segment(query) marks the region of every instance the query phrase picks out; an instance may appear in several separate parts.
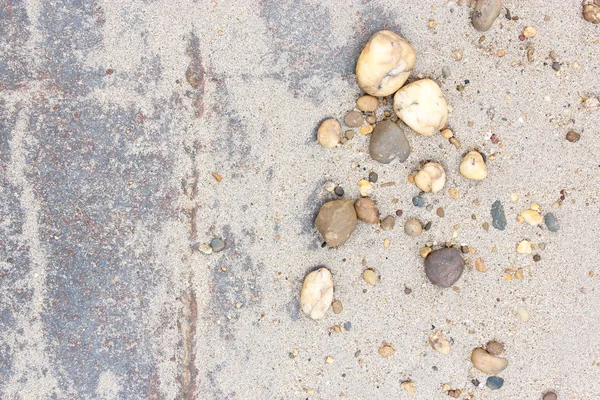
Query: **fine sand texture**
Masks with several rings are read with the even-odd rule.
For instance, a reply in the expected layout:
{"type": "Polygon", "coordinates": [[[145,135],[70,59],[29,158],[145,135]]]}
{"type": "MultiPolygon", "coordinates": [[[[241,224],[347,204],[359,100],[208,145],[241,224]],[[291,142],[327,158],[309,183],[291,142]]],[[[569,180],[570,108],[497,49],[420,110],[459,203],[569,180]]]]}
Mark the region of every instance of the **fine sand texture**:
{"type": "Polygon", "coordinates": [[[583,20],[580,0],[510,0],[488,32],[474,30],[467,7],[448,0],[311,1],[307,0],[129,0],[125,1],[7,0],[0,3],[0,399],[448,399],[442,385],[461,391],[459,399],[539,399],[550,389],[562,400],[600,399],[600,144],[600,110],[582,106],[582,100],[600,96],[600,26],[583,20]],[[405,163],[378,164],[369,155],[369,137],[361,134],[335,148],[323,148],[315,141],[318,124],[328,116],[342,121],[361,93],[353,71],[362,48],[373,32],[389,28],[411,43],[418,57],[409,82],[426,76],[438,82],[451,109],[447,124],[461,144],[459,149],[438,133],[431,137],[408,133],[412,151],[405,163]],[[359,198],[357,183],[373,170],[379,175],[373,194],[383,217],[403,211],[390,232],[361,222],[347,242],[335,249],[324,246],[313,222],[322,203],[339,197],[329,189],[339,184],[350,201],[359,198]],[[299,296],[305,275],[321,265],[330,269],[343,312],[314,321],[300,311],[299,296]],[[441,289],[428,282],[419,251],[428,244],[438,249],[447,243],[465,247],[466,270],[453,288],[441,289]],[[509,366],[498,375],[506,381],[499,391],[485,387],[487,375],[472,368],[471,351],[493,339],[503,343],[509,366]],[[411,204],[419,189],[406,178],[430,159],[446,169],[447,181],[442,192],[423,194],[424,208],[411,204]],[[464,154],[476,148],[487,157],[488,178],[475,182],[460,176],[459,165],[464,154]],[[517,223],[517,215],[535,203],[558,218],[560,231],[517,223]],[[503,204],[508,224],[503,232],[492,227],[491,205],[498,199],[503,204]],[[432,225],[418,237],[407,237],[402,226],[411,217],[432,225]],[[449,355],[431,348],[428,338],[437,331],[452,344],[449,355]],[[200,251],[214,238],[225,240],[225,250],[208,255],[200,251]],[[515,246],[525,238],[533,244],[532,255],[518,254],[515,246]],[[369,267],[380,277],[374,287],[366,283],[361,274],[369,267]],[[378,353],[385,342],[396,351],[386,359],[378,353]],[[537,29],[534,38],[518,38],[528,25],[537,29]],[[564,139],[571,129],[582,136],[576,143],[564,139]],[[530,321],[520,320],[517,307],[527,308],[530,321]],[[475,259],[482,258],[488,272],[475,270],[475,259]]]}

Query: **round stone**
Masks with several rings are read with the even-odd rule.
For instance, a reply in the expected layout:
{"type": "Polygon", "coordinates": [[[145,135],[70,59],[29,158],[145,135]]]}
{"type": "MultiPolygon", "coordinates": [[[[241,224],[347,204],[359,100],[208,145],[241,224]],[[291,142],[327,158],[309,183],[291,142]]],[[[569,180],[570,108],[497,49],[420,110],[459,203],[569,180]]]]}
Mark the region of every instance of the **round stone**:
{"type": "Polygon", "coordinates": [[[491,376],[487,378],[486,382],[486,386],[492,390],[496,390],[500,389],[503,385],[504,383],[504,379],[500,377],[496,376],[491,376]]]}
{"type": "Polygon", "coordinates": [[[567,141],[574,143],[580,140],[580,134],[572,130],[566,134],[566,137],[567,141]]]}
{"type": "Polygon", "coordinates": [[[334,247],[343,244],[350,236],[357,226],[357,217],[355,209],[351,201],[347,200],[335,200],[325,203],[320,209],[315,222],[317,229],[324,239],[327,245],[334,247]]]}
{"type": "Polygon", "coordinates": [[[464,268],[464,260],[459,250],[452,248],[443,248],[431,252],[424,262],[426,275],[431,282],[436,285],[444,288],[452,286],[459,279],[463,272],[464,268]]]}
{"type": "Polygon", "coordinates": [[[351,111],[346,114],[346,115],[344,119],[344,122],[347,126],[352,127],[359,127],[363,125],[364,119],[362,115],[359,111],[351,111]]]}
{"type": "Polygon", "coordinates": [[[337,196],[342,197],[344,194],[344,189],[340,186],[336,186],[334,190],[334,192],[337,196]]]}
{"type": "Polygon", "coordinates": [[[395,224],[395,220],[394,216],[390,215],[389,215],[382,220],[380,225],[382,229],[383,230],[388,231],[386,230],[391,230],[394,228],[395,224]]]}
{"type": "Polygon", "coordinates": [[[378,180],[378,174],[376,172],[372,171],[369,174],[368,178],[369,182],[374,183],[376,183],[378,180]]]}
{"type": "Polygon", "coordinates": [[[356,100],[356,105],[358,109],[364,112],[372,112],[376,110],[379,104],[379,103],[376,97],[368,95],[363,95],[356,100]]]}
{"type": "Polygon", "coordinates": [[[370,139],[370,155],[374,160],[383,164],[389,164],[393,159],[397,158],[400,162],[404,162],[408,157],[410,153],[410,145],[403,130],[407,127],[403,124],[400,125],[388,120],[379,123],[374,129],[370,139]]]}
{"type": "Polygon", "coordinates": [[[553,213],[549,213],[544,216],[544,221],[547,228],[552,232],[556,232],[560,229],[560,225],[556,217],[553,213]]]}
{"type": "Polygon", "coordinates": [[[422,232],[422,225],[418,220],[414,219],[410,219],[406,221],[404,226],[404,230],[407,235],[415,237],[420,235],[422,232]]]}
{"type": "Polygon", "coordinates": [[[543,396],[543,400],[557,400],[557,396],[556,393],[552,392],[548,392],[543,396]]]}
{"type": "Polygon", "coordinates": [[[215,238],[211,240],[210,245],[210,246],[213,251],[213,252],[217,252],[222,251],[225,247],[225,243],[222,239],[216,238],[215,238]]]}
{"type": "Polygon", "coordinates": [[[502,0],[477,0],[474,8],[471,14],[472,24],[474,28],[480,31],[487,31],[491,27],[493,23],[497,18],[502,10],[502,0]]]}
{"type": "Polygon", "coordinates": [[[422,197],[418,196],[415,196],[412,198],[412,202],[414,206],[419,207],[423,207],[424,205],[424,201],[422,197]]]}

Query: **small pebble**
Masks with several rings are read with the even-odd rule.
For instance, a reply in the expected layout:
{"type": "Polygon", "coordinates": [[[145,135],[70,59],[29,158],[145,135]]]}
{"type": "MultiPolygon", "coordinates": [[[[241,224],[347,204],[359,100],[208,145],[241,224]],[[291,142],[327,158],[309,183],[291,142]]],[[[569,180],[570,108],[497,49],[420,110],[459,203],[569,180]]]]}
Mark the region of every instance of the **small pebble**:
{"type": "Polygon", "coordinates": [[[332,303],[333,297],[333,279],[329,270],[324,267],[310,273],[305,277],[302,288],[300,298],[300,303],[302,311],[313,319],[322,319],[332,303]]]}
{"type": "Polygon", "coordinates": [[[372,112],[376,110],[379,104],[377,98],[373,96],[367,95],[363,95],[356,100],[356,105],[358,109],[364,112],[372,112]]]}
{"type": "Polygon", "coordinates": [[[350,130],[347,130],[345,133],[345,135],[346,139],[351,140],[354,136],[355,135],[354,131],[350,130]]]}
{"type": "Polygon", "coordinates": [[[555,71],[559,71],[561,67],[560,63],[555,61],[555,62],[552,63],[552,69],[555,71]]]}
{"type": "Polygon", "coordinates": [[[329,364],[333,364],[334,362],[334,361],[333,357],[329,356],[327,356],[325,360],[325,362],[329,364]]]}
{"type": "Polygon", "coordinates": [[[334,190],[334,192],[337,196],[342,197],[344,194],[344,189],[340,186],[336,186],[334,190]]]}
{"type": "Polygon", "coordinates": [[[502,0],[477,0],[474,8],[471,14],[471,18],[473,27],[479,31],[487,31],[491,27],[493,23],[497,18],[502,10],[502,0]]]}
{"type": "Polygon", "coordinates": [[[557,396],[556,393],[552,392],[548,392],[545,394],[544,395],[542,400],[557,400],[557,396]]]}
{"type": "Polygon", "coordinates": [[[578,133],[572,130],[566,134],[566,140],[573,143],[579,141],[581,135],[578,133]]]}
{"type": "Polygon", "coordinates": [[[403,215],[403,211],[401,210],[396,210],[395,214],[397,215],[395,216],[401,217],[403,215]]]}
{"type": "Polygon", "coordinates": [[[408,380],[401,383],[401,387],[406,390],[409,394],[411,394],[415,393],[416,389],[414,384],[412,381],[408,380]]]}
{"type": "Polygon", "coordinates": [[[560,225],[556,217],[553,213],[549,213],[544,216],[544,221],[547,228],[552,232],[556,232],[560,229],[560,225]]]}
{"type": "Polygon", "coordinates": [[[373,185],[369,181],[365,180],[362,180],[358,182],[359,191],[361,196],[363,197],[367,197],[371,195],[373,193],[374,189],[373,185]]]}
{"type": "Polygon", "coordinates": [[[419,236],[422,232],[422,226],[420,222],[418,220],[414,219],[410,219],[405,222],[404,229],[405,233],[410,236],[414,237],[419,236]]]}
{"type": "Polygon", "coordinates": [[[583,11],[583,16],[585,20],[594,24],[600,24],[600,3],[599,5],[596,1],[592,4],[588,4],[584,6],[583,11]]]}
{"type": "Polygon", "coordinates": [[[360,133],[363,135],[368,135],[372,133],[374,128],[373,127],[372,125],[362,125],[360,128],[360,133]]]}
{"type": "Polygon", "coordinates": [[[463,56],[463,52],[459,49],[457,49],[452,52],[452,56],[456,61],[460,61],[461,60],[463,56]]]}
{"type": "Polygon", "coordinates": [[[475,180],[480,180],[484,179],[487,175],[487,168],[481,153],[475,151],[471,151],[465,156],[460,165],[459,169],[461,174],[468,179],[475,180]]]}
{"type": "Polygon", "coordinates": [[[535,61],[534,54],[535,51],[533,47],[532,47],[527,50],[527,59],[530,63],[531,62],[535,61]]]}
{"type": "Polygon", "coordinates": [[[439,331],[435,331],[429,338],[429,343],[433,349],[445,355],[449,354],[451,350],[451,346],[449,341],[443,337],[439,331]]]}
{"type": "Polygon", "coordinates": [[[539,254],[535,254],[533,257],[533,261],[535,262],[539,262],[541,260],[541,256],[539,254]]]}
{"type": "Polygon", "coordinates": [[[426,210],[428,211],[432,211],[433,210],[433,206],[434,205],[430,204],[426,206],[426,210]]]}
{"type": "Polygon", "coordinates": [[[495,341],[489,341],[486,345],[486,351],[489,353],[493,355],[498,355],[502,354],[504,350],[504,346],[502,343],[495,341]]]}
{"type": "Polygon", "coordinates": [[[522,33],[525,38],[533,38],[537,33],[537,31],[535,27],[529,26],[523,30],[523,33],[522,33]]]}
{"type": "Polygon", "coordinates": [[[519,306],[517,309],[517,313],[519,317],[519,319],[523,322],[528,322],[530,318],[530,315],[528,309],[523,306],[519,306]]]}
{"type": "Polygon", "coordinates": [[[442,74],[443,78],[448,78],[450,76],[451,72],[450,73],[450,68],[446,66],[445,65],[442,69],[442,74]]]}
{"type": "Polygon", "coordinates": [[[444,129],[440,132],[443,138],[448,139],[452,138],[454,135],[452,130],[448,128],[447,128],[445,129],[444,129]]]}
{"type": "Polygon", "coordinates": [[[445,215],[444,209],[440,207],[436,210],[436,214],[440,217],[444,217],[445,215]]]}
{"type": "Polygon", "coordinates": [[[343,305],[341,301],[339,300],[334,300],[331,305],[332,309],[335,314],[340,314],[343,310],[343,305]]]}
{"type": "Polygon", "coordinates": [[[378,278],[376,273],[371,269],[366,269],[363,273],[363,278],[369,285],[374,286],[376,285],[378,278]]]}
{"type": "Polygon", "coordinates": [[[391,230],[394,228],[395,224],[395,220],[394,216],[390,215],[389,215],[382,220],[380,224],[381,229],[386,230],[391,230]]]}
{"type": "Polygon", "coordinates": [[[474,379],[470,382],[476,387],[480,387],[479,386],[481,383],[478,379],[474,379]]]}
{"type": "Polygon", "coordinates": [[[425,203],[421,196],[415,196],[412,198],[412,202],[414,206],[419,207],[423,207],[425,203]]]}
{"type": "Polygon", "coordinates": [[[345,322],[343,326],[344,326],[344,330],[349,331],[352,329],[352,325],[350,321],[346,321],[348,322],[345,322]]]}
{"type": "Polygon", "coordinates": [[[346,114],[346,115],[344,119],[344,122],[347,126],[352,127],[359,127],[363,124],[364,120],[361,112],[357,111],[351,111],[346,114]]]}
{"type": "Polygon", "coordinates": [[[517,246],[517,252],[520,254],[531,254],[532,250],[531,244],[529,240],[522,240],[517,246]]]}
{"type": "Polygon", "coordinates": [[[372,125],[376,123],[377,122],[377,118],[375,116],[371,115],[370,115],[366,117],[366,121],[367,123],[372,125]]]}
{"type": "Polygon", "coordinates": [[[386,344],[386,345],[381,346],[378,351],[381,357],[386,358],[390,357],[391,356],[395,353],[395,349],[391,346],[386,344]]]}
{"type": "Polygon", "coordinates": [[[347,200],[334,200],[326,203],[320,209],[315,222],[316,228],[323,237],[328,245],[332,247],[336,247],[344,243],[350,236],[356,227],[357,223],[357,216],[353,203],[347,200]]]}
{"type": "Polygon", "coordinates": [[[376,183],[378,180],[378,175],[377,173],[372,171],[372,172],[369,173],[368,180],[372,183],[376,183]]]}
{"type": "Polygon", "coordinates": [[[402,123],[398,124],[388,120],[379,123],[373,131],[370,140],[369,151],[372,158],[379,163],[388,164],[393,160],[397,158],[399,162],[404,162],[409,157],[411,149],[407,138],[405,132],[408,128],[402,123]]]}
{"type": "Polygon", "coordinates": [[[339,143],[340,139],[341,127],[338,121],[334,119],[328,119],[323,121],[318,129],[317,136],[318,142],[324,147],[329,148],[333,148],[339,143]]]}
{"type": "Polygon", "coordinates": [[[522,211],[519,215],[523,218],[523,219],[526,223],[533,226],[538,225],[543,221],[543,219],[542,215],[538,212],[534,210],[530,209],[522,211]]]}
{"type": "Polygon", "coordinates": [[[454,248],[444,248],[432,251],[424,261],[427,278],[434,284],[444,288],[451,287],[459,279],[463,272],[464,268],[464,260],[460,252],[454,248]]]}
{"type": "Polygon", "coordinates": [[[213,253],[213,250],[211,246],[206,244],[200,244],[198,248],[201,253],[209,255],[213,253]]]}
{"type": "Polygon", "coordinates": [[[419,252],[419,253],[422,258],[426,258],[432,251],[432,248],[430,247],[423,247],[419,252]]]}
{"type": "Polygon", "coordinates": [[[482,272],[487,272],[487,267],[486,267],[483,259],[481,258],[476,258],[475,261],[474,266],[477,271],[482,272]]]}
{"type": "Polygon", "coordinates": [[[218,252],[222,251],[225,247],[225,243],[222,239],[216,238],[215,238],[211,240],[210,245],[210,246],[214,252],[218,252]]]}
{"type": "Polygon", "coordinates": [[[473,349],[471,356],[471,360],[473,365],[476,369],[489,375],[494,375],[499,373],[506,369],[508,365],[508,360],[504,358],[488,353],[487,351],[480,347],[473,349]]]}
{"type": "Polygon", "coordinates": [[[486,382],[486,386],[492,390],[496,390],[501,388],[502,387],[504,383],[504,379],[500,377],[496,376],[491,376],[487,378],[486,382]]]}
{"type": "Polygon", "coordinates": [[[491,215],[493,219],[492,226],[496,229],[503,231],[506,227],[507,223],[504,211],[504,209],[500,200],[496,200],[492,205],[491,210],[491,215]]]}
{"type": "Polygon", "coordinates": [[[406,295],[410,295],[412,293],[412,289],[408,287],[405,287],[404,292],[406,295]]]}
{"type": "Polygon", "coordinates": [[[432,221],[428,221],[430,222],[427,222],[423,228],[423,230],[427,231],[431,229],[432,223],[432,221]]]}

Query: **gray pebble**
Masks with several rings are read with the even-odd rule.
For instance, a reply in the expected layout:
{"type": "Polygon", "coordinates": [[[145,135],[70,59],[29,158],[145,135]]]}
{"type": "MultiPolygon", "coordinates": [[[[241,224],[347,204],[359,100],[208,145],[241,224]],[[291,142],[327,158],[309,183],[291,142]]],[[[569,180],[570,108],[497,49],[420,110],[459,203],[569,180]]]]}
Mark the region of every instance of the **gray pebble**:
{"type": "Polygon", "coordinates": [[[350,321],[346,321],[348,322],[345,322],[343,326],[344,326],[344,330],[349,331],[352,329],[352,325],[350,321]]]}
{"type": "Polygon", "coordinates": [[[222,251],[225,247],[225,242],[221,239],[217,238],[213,238],[210,243],[210,247],[212,248],[213,252],[217,252],[222,251]]]}
{"type": "Polygon", "coordinates": [[[556,232],[560,229],[560,225],[555,215],[551,213],[549,213],[544,216],[544,221],[547,228],[552,232],[556,232]]]}
{"type": "Polygon", "coordinates": [[[555,71],[559,71],[561,67],[560,63],[555,61],[555,62],[552,63],[552,69],[555,71]]]}
{"type": "Polygon", "coordinates": [[[445,288],[450,287],[459,279],[463,272],[464,268],[464,260],[460,252],[454,248],[442,248],[431,252],[424,261],[426,276],[435,285],[445,288]]]}
{"type": "Polygon", "coordinates": [[[372,171],[371,173],[370,171],[368,178],[369,182],[374,183],[376,183],[378,180],[378,175],[377,173],[372,171]]]}
{"type": "Polygon", "coordinates": [[[334,190],[334,192],[337,196],[342,197],[344,194],[344,189],[340,186],[336,186],[334,190]]]}
{"type": "Polygon", "coordinates": [[[486,381],[486,386],[491,389],[494,390],[500,389],[503,385],[504,383],[504,379],[500,377],[496,376],[489,376],[486,381]]]}
{"type": "Polygon", "coordinates": [[[491,210],[491,214],[493,219],[492,226],[497,229],[502,231],[506,228],[507,222],[505,214],[504,209],[500,200],[496,200],[492,205],[491,210]]]}
{"type": "Polygon", "coordinates": [[[476,4],[471,14],[472,23],[474,28],[480,31],[487,31],[491,27],[493,23],[499,15],[502,9],[502,0],[476,0],[476,4]]]}
{"type": "Polygon", "coordinates": [[[419,196],[415,196],[412,198],[412,202],[414,206],[419,207],[423,207],[424,205],[424,200],[419,196]]]}
{"type": "Polygon", "coordinates": [[[432,221],[427,222],[424,226],[423,229],[426,231],[430,230],[432,225],[432,221]]]}
{"type": "Polygon", "coordinates": [[[397,158],[400,162],[404,162],[408,157],[410,153],[410,146],[403,129],[407,129],[404,124],[400,125],[388,120],[379,122],[370,136],[370,155],[374,160],[384,164],[390,163],[393,159],[397,158]]]}
{"type": "Polygon", "coordinates": [[[442,74],[443,78],[448,78],[450,76],[451,72],[449,67],[445,66],[442,69],[442,74]]]}
{"type": "Polygon", "coordinates": [[[433,210],[433,206],[434,205],[430,204],[426,206],[426,210],[428,211],[432,211],[433,210]]]}
{"type": "Polygon", "coordinates": [[[350,127],[359,127],[363,124],[364,120],[362,115],[363,114],[358,111],[351,111],[346,114],[346,115],[344,119],[345,124],[350,127]]]}

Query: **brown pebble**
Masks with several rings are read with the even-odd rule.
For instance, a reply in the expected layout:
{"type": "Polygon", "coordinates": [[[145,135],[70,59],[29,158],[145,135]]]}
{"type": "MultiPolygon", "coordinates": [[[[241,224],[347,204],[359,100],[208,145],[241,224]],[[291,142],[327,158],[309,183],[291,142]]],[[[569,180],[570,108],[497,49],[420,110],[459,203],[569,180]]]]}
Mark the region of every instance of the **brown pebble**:
{"type": "Polygon", "coordinates": [[[395,220],[394,216],[390,215],[389,215],[383,219],[380,224],[380,227],[384,230],[391,230],[394,228],[395,224],[395,220]]]}
{"type": "Polygon", "coordinates": [[[486,231],[490,230],[489,229],[489,224],[488,222],[484,222],[482,225],[482,228],[486,231]]]}
{"type": "Polygon", "coordinates": [[[440,217],[444,217],[445,215],[444,209],[440,207],[436,210],[436,214],[440,217]]]}
{"type": "Polygon", "coordinates": [[[343,310],[343,305],[341,301],[339,300],[334,300],[332,303],[332,309],[335,314],[340,314],[343,310]]]}
{"type": "Polygon", "coordinates": [[[346,115],[344,119],[345,124],[350,127],[360,127],[363,123],[364,122],[362,114],[358,111],[351,111],[346,114],[346,115]]]}
{"type": "Polygon", "coordinates": [[[347,130],[345,133],[345,135],[346,139],[351,140],[353,138],[355,133],[351,130],[347,130]]]}
{"type": "Polygon", "coordinates": [[[386,345],[381,346],[378,351],[381,357],[386,358],[390,357],[391,356],[395,353],[395,349],[391,346],[386,344],[386,345]]]}
{"type": "Polygon", "coordinates": [[[535,262],[539,262],[541,260],[541,256],[539,254],[535,254],[533,257],[533,261],[535,262]]]}
{"type": "Polygon", "coordinates": [[[412,289],[408,287],[405,287],[404,292],[406,295],[410,295],[412,293],[412,289]]]}
{"type": "Polygon", "coordinates": [[[375,124],[377,121],[376,117],[372,115],[368,116],[366,118],[367,123],[371,124],[375,124]]]}
{"type": "Polygon", "coordinates": [[[396,210],[396,216],[401,217],[403,215],[403,211],[401,210],[396,210]]]}
{"type": "Polygon", "coordinates": [[[462,246],[461,247],[461,251],[464,255],[465,254],[469,253],[469,247],[464,245],[462,246]]]}
{"type": "Polygon", "coordinates": [[[552,392],[548,392],[543,396],[543,400],[557,400],[557,396],[556,393],[552,392]]]}
{"type": "Polygon", "coordinates": [[[580,140],[580,134],[572,130],[566,134],[566,139],[570,142],[576,142],[580,140]]]}
{"type": "Polygon", "coordinates": [[[376,110],[378,106],[378,102],[377,98],[369,95],[364,95],[360,97],[359,97],[356,102],[357,108],[362,111],[368,112],[372,112],[376,110]]]}
{"type": "Polygon", "coordinates": [[[534,55],[534,51],[535,51],[533,47],[530,47],[527,51],[527,59],[529,62],[533,62],[535,60],[534,55]]]}
{"type": "Polygon", "coordinates": [[[463,272],[464,268],[464,260],[459,251],[453,248],[445,248],[432,251],[424,261],[427,278],[434,284],[444,288],[451,287],[459,279],[463,272]]]}
{"type": "Polygon", "coordinates": [[[486,345],[486,351],[489,353],[493,355],[498,355],[502,354],[504,350],[504,346],[502,343],[495,341],[489,341],[486,345]]]}

